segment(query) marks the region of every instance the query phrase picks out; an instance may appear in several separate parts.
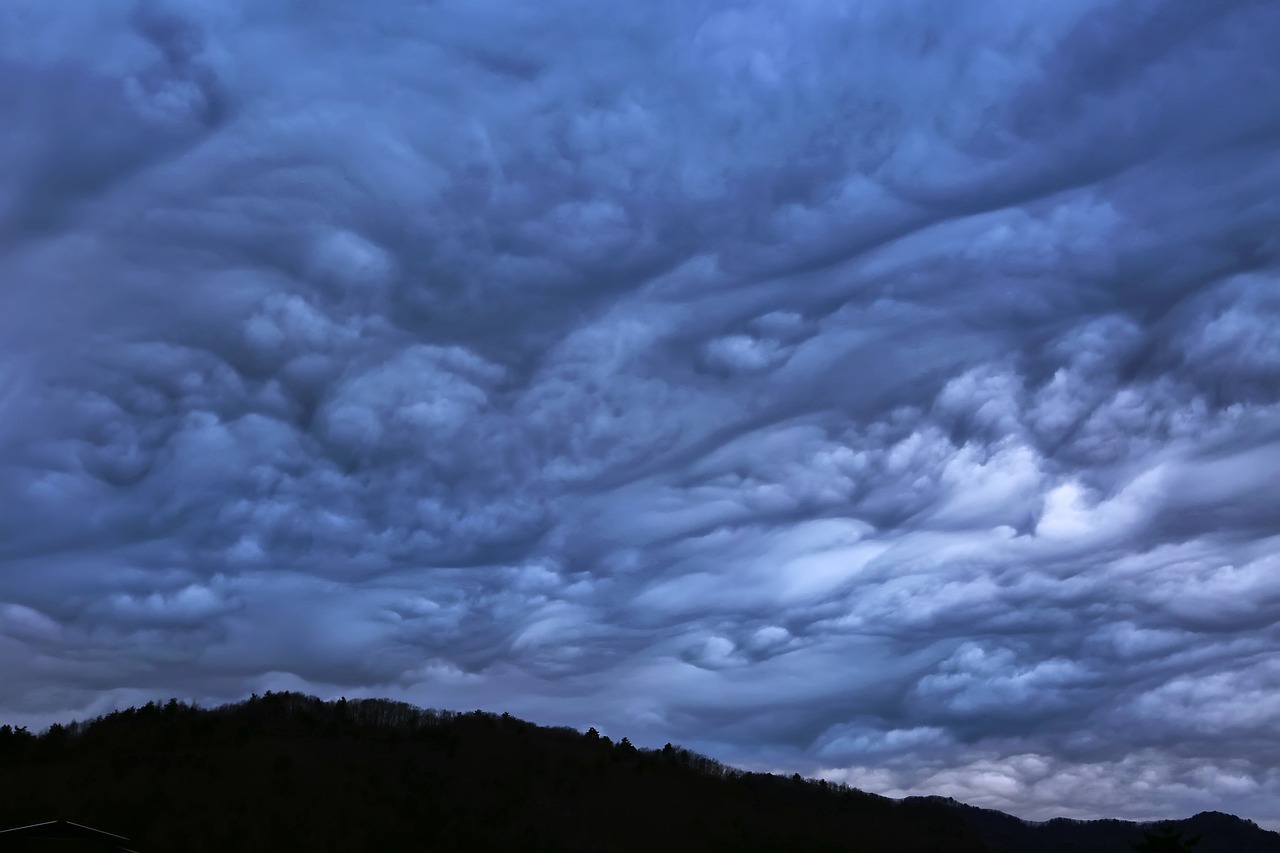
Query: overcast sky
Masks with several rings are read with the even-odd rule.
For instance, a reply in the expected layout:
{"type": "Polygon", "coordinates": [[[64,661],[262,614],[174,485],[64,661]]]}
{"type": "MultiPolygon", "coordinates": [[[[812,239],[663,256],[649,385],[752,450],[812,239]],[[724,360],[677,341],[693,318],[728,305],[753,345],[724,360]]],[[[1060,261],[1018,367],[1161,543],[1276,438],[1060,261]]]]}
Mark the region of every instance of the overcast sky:
{"type": "Polygon", "coordinates": [[[169,696],[216,704],[270,689],[401,698],[424,706],[507,711],[544,723],[588,726],[650,746],[672,741],[740,766],[824,776],[884,794],[935,793],[1028,816],[1160,818],[1219,808],[1280,828],[1280,4],[1270,0],[541,0],[169,0],[3,0],[0,28],[0,718],[37,726],[169,696]]]}

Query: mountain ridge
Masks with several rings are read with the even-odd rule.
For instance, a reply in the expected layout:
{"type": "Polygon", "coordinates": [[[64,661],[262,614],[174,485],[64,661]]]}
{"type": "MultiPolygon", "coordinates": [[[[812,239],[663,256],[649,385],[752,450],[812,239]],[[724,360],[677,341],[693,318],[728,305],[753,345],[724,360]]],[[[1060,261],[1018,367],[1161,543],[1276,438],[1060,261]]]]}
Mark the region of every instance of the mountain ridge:
{"type": "MultiPolygon", "coordinates": [[[[1046,853],[1127,851],[1154,824],[1056,819],[1037,823],[941,797],[890,798],[823,781],[742,771],[671,744],[651,751],[589,731],[535,725],[506,714],[432,710],[384,699],[324,701],[297,693],[271,693],[213,709],[173,701],[122,710],[85,722],[52,725],[40,735],[0,725],[0,829],[51,819],[73,820],[128,836],[141,853],[186,850],[367,850],[409,846],[419,850],[715,850],[948,851],[982,853],[1046,853]]],[[[1160,822],[1205,837],[1195,853],[1280,853],[1280,835],[1232,815],[1207,812],[1178,821],[1160,822]]]]}

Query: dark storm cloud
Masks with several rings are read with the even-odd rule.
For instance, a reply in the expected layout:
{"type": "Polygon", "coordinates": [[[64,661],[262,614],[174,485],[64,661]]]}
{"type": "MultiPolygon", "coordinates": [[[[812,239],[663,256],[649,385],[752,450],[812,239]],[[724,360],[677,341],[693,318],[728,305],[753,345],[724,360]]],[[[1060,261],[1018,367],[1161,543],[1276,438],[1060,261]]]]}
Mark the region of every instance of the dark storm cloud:
{"type": "Polygon", "coordinates": [[[8,3],[0,13],[0,283],[0,662],[8,717],[34,723],[171,694],[215,702],[269,687],[396,696],[436,706],[501,708],[550,722],[600,726],[647,744],[676,741],[749,766],[816,772],[886,793],[940,793],[1030,816],[1152,816],[1218,807],[1276,824],[1280,755],[1270,744],[1280,713],[1276,484],[1280,479],[1280,214],[1275,3],[932,2],[662,3],[626,8],[564,1],[527,9],[503,3],[8,3]]]}

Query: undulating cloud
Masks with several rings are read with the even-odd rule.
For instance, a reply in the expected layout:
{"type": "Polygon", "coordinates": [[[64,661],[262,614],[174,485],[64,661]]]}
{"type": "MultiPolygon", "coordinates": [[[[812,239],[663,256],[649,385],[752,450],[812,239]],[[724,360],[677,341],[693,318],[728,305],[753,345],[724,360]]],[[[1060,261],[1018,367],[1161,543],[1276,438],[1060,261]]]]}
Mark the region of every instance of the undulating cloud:
{"type": "Polygon", "coordinates": [[[266,689],[391,696],[438,707],[481,707],[694,748],[737,765],[818,774],[889,794],[938,793],[1028,816],[1159,817],[1217,808],[1280,827],[1280,513],[1280,108],[1280,6],[1267,0],[1072,0],[1048,4],[997,0],[655,0],[649,3],[380,2],[8,0],[0,9],[0,654],[4,717],[33,725],[168,695],[215,703],[266,689]]]}

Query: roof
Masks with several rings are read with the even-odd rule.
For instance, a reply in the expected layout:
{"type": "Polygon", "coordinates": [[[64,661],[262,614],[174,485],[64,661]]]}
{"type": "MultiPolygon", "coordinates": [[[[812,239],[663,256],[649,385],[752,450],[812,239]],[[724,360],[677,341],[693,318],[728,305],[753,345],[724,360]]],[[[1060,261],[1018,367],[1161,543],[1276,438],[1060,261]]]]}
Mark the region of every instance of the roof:
{"type": "Polygon", "coordinates": [[[104,845],[110,844],[117,850],[127,853],[134,853],[123,846],[130,840],[125,837],[64,820],[54,820],[8,829],[0,831],[0,841],[17,837],[35,839],[75,839],[98,842],[104,845]]]}

